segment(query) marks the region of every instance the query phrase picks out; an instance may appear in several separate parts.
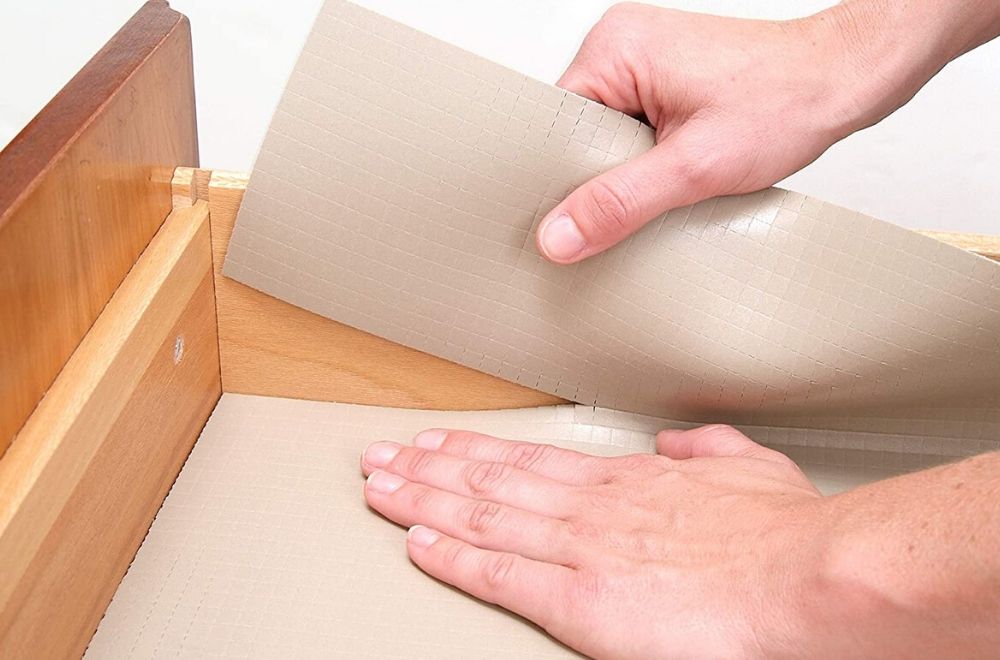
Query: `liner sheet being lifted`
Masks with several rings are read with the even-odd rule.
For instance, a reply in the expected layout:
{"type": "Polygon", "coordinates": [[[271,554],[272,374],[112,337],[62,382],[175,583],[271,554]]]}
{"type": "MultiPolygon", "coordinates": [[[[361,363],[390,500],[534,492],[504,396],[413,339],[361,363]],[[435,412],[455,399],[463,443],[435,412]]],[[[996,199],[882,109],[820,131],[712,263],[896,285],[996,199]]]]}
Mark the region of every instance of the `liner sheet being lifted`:
{"type": "Polygon", "coordinates": [[[619,112],[526,77],[346,2],[327,1],[288,84],[252,173],[223,273],[286,301],[386,338],[580,403],[683,420],[918,435],[990,443],[1000,438],[1000,265],[895,226],[782,189],[720,199],[672,211],[606,254],[572,267],[550,265],[536,251],[534,233],[539,219],[575,186],[653,146],[652,129],[619,112]]]}

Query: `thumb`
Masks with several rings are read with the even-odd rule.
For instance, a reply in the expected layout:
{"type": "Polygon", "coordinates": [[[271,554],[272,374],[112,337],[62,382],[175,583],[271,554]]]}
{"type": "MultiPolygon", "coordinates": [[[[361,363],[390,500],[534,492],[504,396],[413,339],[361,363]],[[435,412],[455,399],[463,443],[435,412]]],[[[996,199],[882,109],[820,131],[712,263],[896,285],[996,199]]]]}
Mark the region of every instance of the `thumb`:
{"type": "Polygon", "coordinates": [[[709,425],[683,431],[677,430],[664,430],[656,436],[657,452],[672,459],[681,460],[692,458],[713,457],[746,457],[784,463],[791,462],[784,454],[758,444],[733,427],[725,425],[709,425]]]}
{"type": "Polygon", "coordinates": [[[541,221],[536,238],[540,252],[553,262],[566,264],[574,263],[600,252],[618,243],[669,209],[694,203],[713,196],[710,184],[710,170],[706,163],[711,159],[695,156],[705,148],[695,143],[696,133],[684,127],[645,153],[592,179],[575,190],[541,221]]]}

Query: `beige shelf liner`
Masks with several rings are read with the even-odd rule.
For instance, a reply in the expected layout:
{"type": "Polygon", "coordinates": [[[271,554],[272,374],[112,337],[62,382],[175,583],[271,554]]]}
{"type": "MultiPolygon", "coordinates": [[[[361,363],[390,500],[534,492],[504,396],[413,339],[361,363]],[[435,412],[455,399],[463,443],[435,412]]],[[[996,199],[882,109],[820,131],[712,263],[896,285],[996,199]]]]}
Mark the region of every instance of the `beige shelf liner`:
{"type": "Polygon", "coordinates": [[[252,173],[225,262],[224,274],[304,308],[423,351],[580,403],[694,421],[908,433],[992,441],[1000,437],[1000,264],[869,217],[780,189],[720,199],[671,212],[613,251],[573,267],[546,263],[533,245],[539,218],[578,184],[652,146],[653,131],[630,117],[516,73],[348,3],[332,0],[325,4],[289,82],[252,173]]]}
{"type": "MultiPolygon", "coordinates": [[[[88,650],[86,658],[518,658],[553,658],[573,655],[524,620],[472,599],[423,575],[405,556],[404,531],[369,510],[363,500],[359,455],[370,442],[388,439],[406,443],[419,431],[429,427],[475,428],[495,436],[545,442],[602,455],[653,451],[656,430],[687,426],[673,421],[577,405],[485,412],[434,412],[225,394],[211,417],[116,594],[88,650]]],[[[838,432],[791,433],[747,428],[757,438],[793,455],[825,492],[837,492],[874,479],[945,460],[945,456],[916,453],[914,439],[838,432]]],[[[932,452],[952,445],[930,443],[923,448],[932,452]]]]}

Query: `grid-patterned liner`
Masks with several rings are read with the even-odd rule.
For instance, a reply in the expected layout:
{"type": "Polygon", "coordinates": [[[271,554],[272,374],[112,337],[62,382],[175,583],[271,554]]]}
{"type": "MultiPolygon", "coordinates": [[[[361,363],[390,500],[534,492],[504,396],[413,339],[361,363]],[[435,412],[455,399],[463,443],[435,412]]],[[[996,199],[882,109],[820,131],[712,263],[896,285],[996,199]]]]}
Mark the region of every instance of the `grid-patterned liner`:
{"type": "MultiPolygon", "coordinates": [[[[495,436],[547,442],[602,455],[653,451],[656,430],[684,425],[672,421],[576,405],[490,412],[444,412],[408,410],[225,394],[202,434],[114,598],[88,650],[87,658],[464,658],[554,658],[572,654],[518,617],[478,602],[424,576],[406,560],[402,531],[368,510],[363,501],[359,456],[370,441],[388,439],[406,443],[417,431],[430,427],[475,428],[495,436]]],[[[798,457],[809,476],[826,492],[844,490],[862,482],[942,460],[940,456],[914,454],[920,445],[900,437],[896,448],[879,444],[880,451],[865,450],[865,434],[815,431],[786,437],[759,429],[745,429],[756,438],[798,457]],[[797,446],[781,445],[793,438],[797,446]]]]}
{"type": "Polygon", "coordinates": [[[444,413],[224,395],[159,514],[86,653],[89,658],[213,657],[554,658],[573,654],[516,616],[477,602],[420,574],[405,558],[403,531],[381,520],[363,505],[358,457],[366,444],[383,438],[404,442],[425,427],[473,428],[496,436],[548,442],[605,455],[651,450],[658,429],[691,425],[637,413],[739,423],[751,437],[793,456],[825,493],[1000,446],[1000,270],[997,265],[857,214],[778,189],[674,211],[619,248],[572,269],[551,266],[534,251],[533,233],[539,219],[576,184],[653,146],[650,130],[628,117],[511,72],[344,2],[325,5],[284,96],[252,176],[224,272],[290,302],[411,346],[586,404],[499,412],[444,413]]]}
{"type": "Polygon", "coordinates": [[[630,117],[521,75],[343,1],[327,1],[285,91],[254,169],[225,263],[225,274],[294,304],[395,341],[581,403],[693,421],[848,430],[991,442],[1000,434],[1000,265],[854,212],[778,189],[674,210],[619,247],[575,267],[549,265],[533,247],[538,220],[575,185],[653,146],[652,131],[630,117]]]}

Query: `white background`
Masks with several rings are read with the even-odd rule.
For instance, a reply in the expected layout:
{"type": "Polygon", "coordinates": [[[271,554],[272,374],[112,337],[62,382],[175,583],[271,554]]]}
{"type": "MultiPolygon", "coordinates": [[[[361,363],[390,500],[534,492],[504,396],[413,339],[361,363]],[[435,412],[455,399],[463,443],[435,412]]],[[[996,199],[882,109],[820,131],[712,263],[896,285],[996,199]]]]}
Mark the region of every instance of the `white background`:
{"type": "MultiPolygon", "coordinates": [[[[875,127],[848,138],[784,185],[906,226],[1000,234],[1000,40],[975,51],[947,67],[909,105],[875,127]]],[[[309,30],[320,0],[173,0],[172,5],[192,19],[202,167],[249,170],[289,72],[309,30]]],[[[139,7],[140,0],[0,0],[0,145],[5,145],[139,7]]],[[[584,34],[612,2],[608,0],[431,0],[360,0],[361,4],[544,81],[554,82],[572,57],[584,34]]],[[[807,14],[833,3],[829,0],[678,0],[658,4],[711,13],[776,18],[807,14]]]]}

